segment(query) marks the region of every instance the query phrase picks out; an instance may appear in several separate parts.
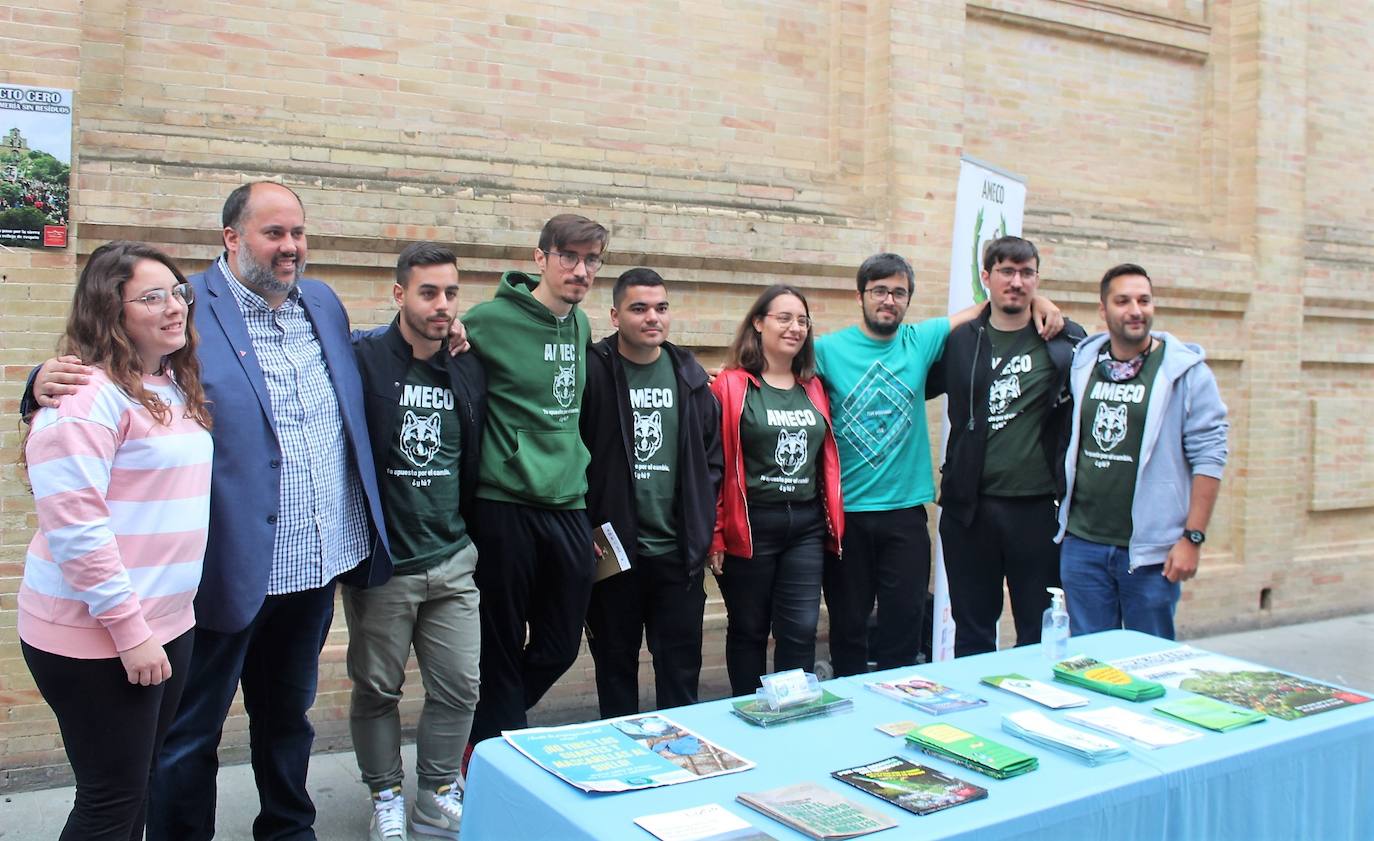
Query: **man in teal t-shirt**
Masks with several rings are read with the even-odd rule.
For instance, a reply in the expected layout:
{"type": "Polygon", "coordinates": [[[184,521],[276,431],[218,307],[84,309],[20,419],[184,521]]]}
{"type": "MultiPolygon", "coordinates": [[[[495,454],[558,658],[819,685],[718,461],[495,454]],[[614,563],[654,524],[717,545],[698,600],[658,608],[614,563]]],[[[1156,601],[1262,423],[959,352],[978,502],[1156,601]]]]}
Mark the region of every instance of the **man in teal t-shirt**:
{"type": "Polygon", "coordinates": [[[893,253],[880,253],[865,260],[857,272],[857,296],[862,309],[862,323],[816,339],[817,370],[827,389],[839,452],[846,524],[841,558],[827,558],[823,588],[829,613],[831,661],[837,676],[866,672],[871,657],[880,669],[915,664],[920,650],[931,552],[925,505],[935,500],[925,408],[926,377],[931,367],[941,356],[950,329],[977,316],[983,305],[974,305],[948,318],[934,318],[915,325],[902,324],[914,290],[914,273],[908,261],[893,253]],[[878,610],[876,651],[869,652],[867,625],[876,598],[878,610]]]}

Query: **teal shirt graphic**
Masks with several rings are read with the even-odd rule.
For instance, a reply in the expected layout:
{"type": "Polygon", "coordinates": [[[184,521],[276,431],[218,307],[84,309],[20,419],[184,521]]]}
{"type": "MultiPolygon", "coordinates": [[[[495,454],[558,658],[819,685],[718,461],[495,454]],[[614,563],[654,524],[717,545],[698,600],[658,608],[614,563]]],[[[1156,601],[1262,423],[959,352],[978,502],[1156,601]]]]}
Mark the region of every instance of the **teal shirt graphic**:
{"type": "Polygon", "coordinates": [[[900,327],[895,337],[885,342],[868,338],[857,325],[816,339],[817,369],[827,388],[840,460],[844,506],[847,511],[882,511],[913,507],[935,500],[925,402],[926,379],[931,366],[940,358],[951,326],[948,319],[942,317],[900,327]]]}

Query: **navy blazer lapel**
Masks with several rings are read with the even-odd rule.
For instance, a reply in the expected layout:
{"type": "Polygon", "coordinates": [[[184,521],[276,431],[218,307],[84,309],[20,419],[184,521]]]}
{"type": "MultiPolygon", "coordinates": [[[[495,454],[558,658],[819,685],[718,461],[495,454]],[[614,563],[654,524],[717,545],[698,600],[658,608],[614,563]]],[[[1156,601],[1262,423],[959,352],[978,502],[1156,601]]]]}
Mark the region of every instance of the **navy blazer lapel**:
{"type": "Polygon", "coordinates": [[[228,286],[228,281],[220,271],[219,261],[210,264],[205,274],[211,312],[228,340],[228,345],[242,367],[258,398],[265,416],[276,434],[275,418],[266,382],[239,306],[228,286]]]}

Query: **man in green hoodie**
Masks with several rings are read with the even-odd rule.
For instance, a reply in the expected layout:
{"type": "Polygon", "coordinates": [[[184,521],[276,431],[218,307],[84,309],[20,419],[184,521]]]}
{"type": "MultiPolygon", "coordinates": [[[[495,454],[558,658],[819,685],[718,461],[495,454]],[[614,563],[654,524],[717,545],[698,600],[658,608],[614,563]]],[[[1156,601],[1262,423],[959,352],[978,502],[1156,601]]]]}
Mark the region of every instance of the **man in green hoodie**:
{"type": "Polygon", "coordinates": [[[488,418],[482,440],[474,519],[469,524],[481,549],[475,577],[481,596],[481,689],[469,747],[506,729],[526,727],[526,713],[576,660],[594,572],[591,530],[585,508],[589,454],[579,435],[579,419],[591,326],[579,306],[593,283],[610,235],[605,227],[579,215],[561,214],[546,222],[533,257],[541,276],[514,271],[503,274],[494,298],[472,308],[464,318],[468,337],[485,370],[488,382],[488,418]]]}

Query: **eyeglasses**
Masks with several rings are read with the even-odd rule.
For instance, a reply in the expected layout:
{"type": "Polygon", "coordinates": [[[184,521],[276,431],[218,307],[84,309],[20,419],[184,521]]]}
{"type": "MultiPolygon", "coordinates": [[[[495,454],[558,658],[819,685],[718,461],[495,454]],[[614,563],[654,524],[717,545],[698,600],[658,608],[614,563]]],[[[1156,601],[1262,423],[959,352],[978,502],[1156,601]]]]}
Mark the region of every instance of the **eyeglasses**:
{"type": "Polygon", "coordinates": [[[1022,280],[1028,281],[1035,279],[1038,275],[1038,269],[1027,267],[1019,269],[1012,267],[1003,266],[993,270],[1004,279],[1009,280],[1013,279],[1019,274],[1022,280]]]}
{"type": "Polygon", "coordinates": [[[805,315],[799,316],[795,316],[791,313],[766,313],[765,317],[774,319],[780,327],[785,330],[791,327],[795,323],[804,330],[809,330],[812,323],[811,319],[805,315]]]}
{"type": "Polygon", "coordinates": [[[183,282],[175,285],[169,290],[163,289],[152,290],[144,295],[134,299],[125,300],[124,303],[143,303],[150,313],[157,314],[164,311],[170,296],[175,296],[188,306],[194,302],[194,288],[188,283],[183,282]]]}
{"type": "Polygon", "coordinates": [[[580,261],[589,273],[595,273],[605,264],[599,255],[593,254],[583,256],[573,253],[558,251],[543,251],[547,255],[552,255],[557,257],[560,266],[565,270],[574,270],[580,261]]]}
{"type": "Polygon", "coordinates": [[[908,300],[910,296],[909,290],[901,287],[893,288],[879,285],[867,287],[865,292],[870,299],[876,303],[882,302],[890,295],[893,299],[895,303],[902,303],[908,300]]]}

